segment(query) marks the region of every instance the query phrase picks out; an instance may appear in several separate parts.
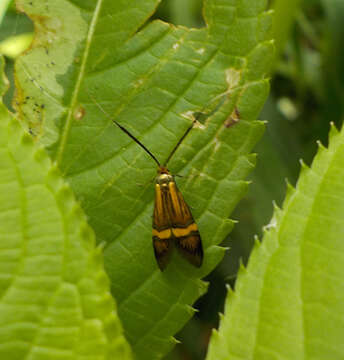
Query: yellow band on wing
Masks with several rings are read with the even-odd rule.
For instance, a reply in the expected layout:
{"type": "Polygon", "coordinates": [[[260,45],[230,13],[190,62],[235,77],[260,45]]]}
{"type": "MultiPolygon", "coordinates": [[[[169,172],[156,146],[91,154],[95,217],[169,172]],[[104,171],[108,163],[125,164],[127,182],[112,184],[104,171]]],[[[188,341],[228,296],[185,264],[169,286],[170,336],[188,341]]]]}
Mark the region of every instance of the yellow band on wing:
{"type": "Polygon", "coordinates": [[[179,237],[187,236],[188,235],[193,231],[198,231],[198,228],[196,223],[192,223],[186,228],[173,228],[172,231],[174,236],[178,238],[179,237]]]}
{"type": "MultiPolygon", "coordinates": [[[[193,231],[198,231],[198,228],[196,223],[192,223],[186,228],[172,228],[172,232],[175,237],[183,237],[188,235],[193,231]]],[[[160,231],[153,229],[152,231],[152,235],[159,238],[160,239],[167,239],[171,237],[171,229],[167,229],[160,231]]]]}
{"type": "Polygon", "coordinates": [[[171,229],[166,229],[162,231],[157,231],[157,230],[153,228],[152,233],[152,235],[159,238],[160,239],[167,239],[171,237],[171,229]]]}

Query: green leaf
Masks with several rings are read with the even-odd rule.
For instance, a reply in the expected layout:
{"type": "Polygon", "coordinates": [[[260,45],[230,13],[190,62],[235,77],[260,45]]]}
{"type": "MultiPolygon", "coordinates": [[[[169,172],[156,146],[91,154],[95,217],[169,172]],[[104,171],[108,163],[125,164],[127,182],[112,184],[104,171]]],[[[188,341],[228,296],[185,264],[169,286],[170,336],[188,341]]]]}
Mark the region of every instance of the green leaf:
{"type": "Polygon", "coordinates": [[[242,268],[237,281],[235,292],[230,291],[227,298],[224,318],[221,322],[219,332],[214,332],[212,338],[207,359],[261,359],[274,358],[297,359],[338,359],[344,356],[343,338],[344,334],[343,318],[344,314],[343,262],[344,244],[342,240],[344,235],[344,189],[343,185],[344,167],[344,131],[339,132],[332,126],[329,149],[325,149],[321,145],[311,168],[304,165],[295,190],[290,185],[282,210],[276,208],[274,216],[267,228],[261,245],[258,241],[250,258],[247,270],[242,268]]]}
{"type": "Polygon", "coordinates": [[[293,24],[300,7],[301,0],[291,0],[287,1],[283,0],[274,0],[272,8],[274,9],[273,28],[273,33],[276,45],[276,55],[280,55],[283,51],[285,47],[287,41],[293,24]]]}
{"type": "Polygon", "coordinates": [[[199,279],[211,271],[222,258],[224,250],[217,246],[233,227],[228,217],[247,188],[245,179],[255,162],[255,157],[249,153],[263,132],[263,124],[255,120],[267,95],[269,87],[266,79],[273,56],[270,34],[272,14],[265,12],[266,0],[245,1],[205,0],[204,16],[208,27],[198,30],[172,26],[160,21],[148,21],[159,1],[106,1],[89,2],[52,0],[32,2],[21,0],[17,4],[35,21],[37,31],[34,48],[16,63],[18,89],[16,103],[21,117],[38,140],[47,147],[79,199],[97,236],[98,241],[106,244],[104,253],[106,268],[111,280],[112,292],[119,304],[119,313],[127,335],[139,359],[160,359],[175,343],[172,337],[195,312],[190,306],[207,288],[199,279]],[[183,175],[178,184],[193,211],[201,232],[205,250],[205,262],[200,270],[194,269],[176,255],[164,274],[159,271],[154,258],[151,241],[151,228],[154,192],[151,182],[157,172],[154,163],[133,141],[112,124],[93,102],[93,97],[107,112],[136,136],[163,162],[189,126],[196,112],[203,112],[203,117],[179,148],[168,166],[173,173],[183,175]],[[231,126],[231,119],[239,111],[240,118],[236,125],[231,126]]]}
{"type": "Polygon", "coordinates": [[[69,187],[63,181],[58,171],[42,148],[34,145],[31,136],[23,131],[17,120],[12,119],[4,106],[0,104],[0,277],[0,358],[8,360],[15,359],[130,359],[129,347],[123,336],[121,327],[109,289],[109,282],[104,270],[101,248],[95,248],[95,240],[93,232],[86,223],[84,214],[74,197],[69,187]]]}

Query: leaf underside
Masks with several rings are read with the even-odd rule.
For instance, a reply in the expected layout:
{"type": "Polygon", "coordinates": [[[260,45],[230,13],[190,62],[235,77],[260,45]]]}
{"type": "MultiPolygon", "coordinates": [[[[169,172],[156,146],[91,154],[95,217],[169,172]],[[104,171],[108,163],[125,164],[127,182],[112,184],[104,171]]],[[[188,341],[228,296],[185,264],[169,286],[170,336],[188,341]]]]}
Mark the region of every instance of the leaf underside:
{"type": "MultiPolygon", "coordinates": [[[[35,145],[30,135],[23,131],[17,120],[12,119],[1,103],[0,105],[0,282],[0,358],[8,360],[15,359],[115,359],[130,359],[129,346],[124,338],[104,268],[101,250],[96,248],[94,234],[85,221],[85,215],[76,201],[72,192],[62,179],[56,167],[52,165],[50,160],[44,149],[35,145]]],[[[1,74],[3,69],[3,59],[0,58],[1,74]]]]}
{"type": "Polygon", "coordinates": [[[245,179],[256,160],[250,153],[263,131],[263,124],[255,120],[266,98],[269,86],[266,78],[273,55],[270,37],[271,15],[265,11],[267,1],[207,0],[204,5],[204,15],[207,27],[200,29],[177,27],[159,21],[147,22],[159,1],[122,1],[99,0],[94,2],[68,1],[18,1],[17,5],[35,21],[36,35],[32,50],[18,60],[16,67],[18,89],[16,103],[22,120],[39,141],[45,145],[75,192],[99,241],[105,244],[104,252],[106,269],[111,280],[112,292],[118,303],[120,315],[127,337],[139,359],[158,359],[168,352],[174,344],[173,336],[193,314],[192,304],[207,288],[199,279],[211,271],[222,258],[224,250],[217,246],[231,230],[232,222],[227,218],[247,188],[245,179]],[[151,219],[154,193],[152,184],[156,171],[154,163],[134,142],[112,124],[111,120],[95,105],[93,99],[109,114],[136,136],[163,162],[190,124],[196,112],[204,113],[204,117],[183,142],[169,164],[172,173],[182,175],[177,182],[199,226],[205,251],[205,260],[201,269],[195,269],[176,255],[164,273],[159,271],[154,258],[151,240],[151,219]]]}
{"type": "Polygon", "coordinates": [[[235,291],[228,294],[225,309],[225,316],[221,322],[219,332],[214,332],[212,338],[207,359],[265,359],[269,358],[292,359],[339,359],[344,357],[343,331],[344,305],[344,289],[342,280],[344,276],[343,258],[344,254],[344,223],[343,219],[344,205],[344,131],[339,132],[332,126],[329,148],[320,147],[311,169],[303,164],[299,181],[295,189],[290,186],[282,210],[276,208],[274,216],[266,229],[262,245],[258,241],[251,255],[247,269],[242,268],[238,277],[235,291]]]}

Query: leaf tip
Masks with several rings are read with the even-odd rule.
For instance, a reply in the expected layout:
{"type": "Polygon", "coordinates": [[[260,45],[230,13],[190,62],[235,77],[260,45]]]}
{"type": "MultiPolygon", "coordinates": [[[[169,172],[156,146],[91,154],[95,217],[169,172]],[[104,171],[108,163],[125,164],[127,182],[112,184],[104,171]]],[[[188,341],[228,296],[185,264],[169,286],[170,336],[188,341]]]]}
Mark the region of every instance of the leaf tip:
{"type": "Polygon", "coordinates": [[[180,341],[174,337],[172,336],[170,337],[169,338],[169,342],[173,344],[173,345],[177,345],[181,343],[181,341],[180,341]]]}
{"type": "Polygon", "coordinates": [[[306,170],[309,169],[308,165],[305,163],[303,159],[300,159],[299,162],[301,166],[301,168],[306,170]]]}
{"type": "Polygon", "coordinates": [[[200,311],[199,310],[187,304],[185,304],[184,308],[189,315],[192,316],[196,313],[200,311]]]}
{"type": "Polygon", "coordinates": [[[221,312],[218,313],[218,314],[220,322],[221,323],[224,321],[225,317],[225,315],[221,312]]]}
{"type": "Polygon", "coordinates": [[[330,132],[329,137],[331,138],[333,136],[337,135],[339,132],[337,128],[334,123],[334,122],[331,121],[330,124],[330,132]]]}
{"type": "MultiPolygon", "coordinates": [[[[295,190],[293,186],[290,182],[288,178],[283,179],[285,180],[286,186],[287,187],[287,191],[291,191],[295,190]]],[[[275,205],[275,202],[274,203],[275,205]]]]}
{"type": "Polygon", "coordinates": [[[241,257],[240,259],[239,264],[238,275],[236,276],[240,277],[239,276],[247,273],[247,270],[244,264],[243,265],[243,261],[241,257]]]}
{"type": "Polygon", "coordinates": [[[319,149],[320,150],[326,149],[325,148],[325,147],[321,142],[320,140],[317,140],[316,143],[319,149]]]}
{"type": "MultiPolygon", "coordinates": [[[[226,289],[228,294],[232,294],[233,292],[233,290],[231,286],[229,285],[231,284],[225,284],[226,289]]],[[[235,275],[234,275],[235,278],[237,276],[235,275]]],[[[233,274],[232,277],[233,278],[233,274]]]]}
{"type": "Polygon", "coordinates": [[[255,247],[260,247],[262,243],[259,238],[258,235],[254,235],[254,243],[255,247]]]}
{"type": "Polygon", "coordinates": [[[89,225],[85,222],[83,222],[80,227],[80,235],[83,240],[83,242],[89,249],[93,249],[94,247],[95,242],[95,238],[92,230],[89,225]]]}

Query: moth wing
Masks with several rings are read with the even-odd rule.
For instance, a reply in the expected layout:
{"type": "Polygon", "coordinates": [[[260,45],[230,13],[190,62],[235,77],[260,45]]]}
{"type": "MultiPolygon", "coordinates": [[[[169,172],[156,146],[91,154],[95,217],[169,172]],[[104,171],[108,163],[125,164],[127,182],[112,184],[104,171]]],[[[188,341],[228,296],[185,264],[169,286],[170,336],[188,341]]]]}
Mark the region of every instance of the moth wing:
{"type": "Polygon", "coordinates": [[[155,257],[159,267],[162,272],[165,269],[170,260],[172,251],[173,244],[172,239],[172,232],[168,209],[168,202],[170,202],[170,198],[168,192],[162,191],[160,185],[156,183],[155,190],[155,202],[153,216],[153,244],[155,257]]]}
{"type": "Polygon", "coordinates": [[[166,267],[170,261],[171,256],[172,252],[172,243],[171,239],[161,239],[154,237],[153,238],[153,244],[155,257],[159,267],[162,272],[166,267]]]}
{"type": "Polygon", "coordinates": [[[172,227],[172,232],[176,247],[181,255],[189,261],[193,266],[199,267],[202,265],[203,257],[203,251],[201,239],[198,229],[198,227],[194,220],[189,207],[185,201],[181,193],[176,186],[175,182],[171,182],[169,185],[170,201],[169,215],[172,227]]]}
{"type": "Polygon", "coordinates": [[[203,252],[201,240],[198,230],[197,233],[191,234],[185,237],[177,238],[175,244],[177,249],[182,256],[190,263],[196,267],[201,267],[203,259],[203,252]]]}

